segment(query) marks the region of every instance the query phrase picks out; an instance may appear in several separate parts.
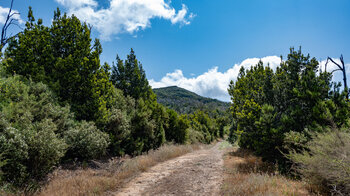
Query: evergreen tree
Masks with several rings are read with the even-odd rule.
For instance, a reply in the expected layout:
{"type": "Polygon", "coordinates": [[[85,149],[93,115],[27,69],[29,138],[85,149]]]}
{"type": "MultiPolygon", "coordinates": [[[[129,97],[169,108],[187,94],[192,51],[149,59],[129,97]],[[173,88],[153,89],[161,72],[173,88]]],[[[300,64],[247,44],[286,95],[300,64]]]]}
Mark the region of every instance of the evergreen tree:
{"type": "Polygon", "coordinates": [[[150,100],[148,99],[154,100],[155,96],[149,84],[144,70],[141,63],[136,59],[135,51],[131,49],[130,53],[125,61],[120,60],[119,56],[116,57],[117,62],[117,66],[113,66],[112,71],[111,80],[114,85],[119,89],[123,90],[124,94],[132,97],[135,99],[143,98],[145,100],[150,100]]]}
{"type": "Polygon", "coordinates": [[[49,86],[57,95],[62,105],[71,104],[72,109],[75,113],[77,119],[92,120],[96,121],[100,125],[107,122],[108,118],[110,105],[112,104],[113,91],[113,87],[109,80],[109,65],[101,66],[99,57],[102,52],[102,46],[97,38],[91,46],[90,29],[86,23],[81,23],[79,19],[73,15],[70,17],[65,14],[61,15],[59,8],[55,13],[51,28],[43,26],[41,18],[36,22],[30,7],[25,30],[9,41],[9,46],[6,50],[5,54],[7,61],[7,72],[13,74],[19,74],[30,78],[36,82],[42,81],[49,86]]]}
{"type": "Polygon", "coordinates": [[[129,96],[136,100],[135,113],[131,119],[131,131],[130,135],[131,141],[129,147],[126,149],[127,153],[134,154],[139,154],[142,152],[157,148],[164,143],[166,138],[165,135],[167,125],[166,121],[168,117],[164,107],[157,103],[156,97],[149,84],[141,64],[136,58],[135,52],[132,48],[125,61],[122,61],[117,55],[117,64],[112,67],[112,73],[110,77],[111,82],[119,89],[122,90],[125,96],[129,96]]]}
{"type": "Polygon", "coordinates": [[[172,141],[176,143],[186,143],[188,139],[188,129],[190,125],[185,115],[183,115],[179,116],[175,111],[171,109],[167,109],[167,112],[169,116],[168,122],[168,126],[166,130],[166,137],[167,141],[172,141]]]}
{"type": "Polygon", "coordinates": [[[326,126],[343,125],[348,117],[349,113],[349,105],[345,101],[345,96],[337,91],[331,91],[331,74],[326,72],[319,73],[319,64],[315,58],[311,58],[302,54],[300,50],[296,51],[292,48],[286,61],[282,61],[275,73],[268,67],[264,67],[261,62],[247,70],[241,69],[236,82],[231,82],[229,88],[229,92],[232,102],[232,113],[236,123],[230,135],[233,138],[237,138],[241,147],[252,150],[265,159],[271,161],[279,161],[281,167],[285,167],[286,160],[282,152],[287,153],[285,146],[294,142],[289,149],[300,150],[304,147],[299,141],[302,140],[304,143],[311,139],[310,135],[310,131],[322,131],[322,127],[326,126]]]}

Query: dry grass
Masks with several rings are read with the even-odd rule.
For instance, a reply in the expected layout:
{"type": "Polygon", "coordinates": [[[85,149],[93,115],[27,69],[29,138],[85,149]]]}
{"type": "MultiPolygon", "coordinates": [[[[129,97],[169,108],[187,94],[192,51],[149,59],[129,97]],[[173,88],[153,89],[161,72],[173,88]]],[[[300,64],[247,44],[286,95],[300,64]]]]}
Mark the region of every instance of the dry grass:
{"type": "Polygon", "coordinates": [[[274,195],[296,195],[301,196],[316,195],[318,194],[311,193],[312,187],[303,182],[289,179],[279,174],[278,173],[273,165],[265,163],[259,158],[253,155],[247,151],[236,148],[231,148],[225,155],[224,159],[225,173],[224,185],[222,190],[224,195],[240,196],[255,195],[260,195],[258,196],[267,195],[269,196],[274,195]]]}
{"type": "Polygon", "coordinates": [[[36,195],[44,196],[48,195],[53,196],[59,196],[92,195],[99,195],[111,193],[116,191],[138,174],[159,163],[185,154],[201,148],[201,145],[165,145],[157,150],[151,151],[147,154],[130,159],[131,158],[118,158],[110,160],[108,163],[103,163],[95,162],[97,169],[87,168],[89,169],[65,170],[57,170],[50,175],[50,179],[45,187],[36,195]]]}

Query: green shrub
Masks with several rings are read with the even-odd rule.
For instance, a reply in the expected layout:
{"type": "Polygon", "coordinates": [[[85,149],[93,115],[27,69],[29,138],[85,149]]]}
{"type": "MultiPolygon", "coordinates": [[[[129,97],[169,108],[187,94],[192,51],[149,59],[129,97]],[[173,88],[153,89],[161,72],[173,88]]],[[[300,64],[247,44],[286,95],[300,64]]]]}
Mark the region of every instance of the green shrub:
{"type": "Polygon", "coordinates": [[[218,135],[219,137],[219,130],[214,119],[210,118],[207,113],[204,112],[199,110],[199,111],[196,112],[190,115],[189,116],[189,117],[191,128],[195,130],[200,132],[204,139],[199,142],[205,143],[209,143],[213,141],[218,135]]]}
{"type": "Polygon", "coordinates": [[[178,143],[184,144],[188,142],[189,138],[189,124],[190,124],[188,119],[187,119],[185,115],[184,115],[179,116],[179,117],[177,125],[178,132],[177,136],[178,134],[177,140],[174,140],[178,143]]]}
{"type": "Polygon", "coordinates": [[[313,134],[311,141],[306,144],[306,150],[304,150],[299,153],[295,151],[291,151],[289,158],[298,165],[296,167],[297,172],[301,174],[301,176],[308,180],[313,184],[323,187],[328,187],[328,191],[329,191],[335,194],[345,195],[350,194],[350,133],[334,130],[323,133],[313,134]]]}
{"type": "Polygon", "coordinates": [[[8,182],[11,182],[18,186],[22,186],[28,183],[31,179],[36,180],[41,180],[49,172],[50,172],[63,156],[66,151],[66,145],[63,140],[58,138],[54,132],[55,128],[53,123],[49,120],[44,121],[28,127],[28,129],[20,130],[10,127],[6,128],[3,132],[0,133],[0,150],[2,153],[2,157],[5,162],[0,168],[3,173],[3,179],[8,182]]]}
{"type": "Polygon", "coordinates": [[[140,98],[137,102],[135,112],[131,120],[131,141],[128,148],[127,154],[135,155],[139,155],[143,153],[141,152],[146,152],[154,148],[155,135],[155,131],[157,127],[157,125],[154,118],[153,120],[152,118],[152,114],[153,112],[149,106],[147,102],[146,102],[141,99],[140,98]]]}
{"type": "Polygon", "coordinates": [[[130,141],[129,142],[131,135],[130,128],[131,130],[130,118],[126,112],[119,109],[113,108],[111,111],[111,115],[109,119],[109,121],[106,127],[106,131],[109,135],[111,140],[110,149],[111,153],[114,155],[124,155],[127,149],[127,145],[130,141]]]}
{"type": "Polygon", "coordinates": [[[0,51],[0,77],[4,77],[6,74],[5,66],[4,65],[2,61],[4,61],[2,59],[2,55],[0,51]]]}
{"type": "Polygon", "coordinates": [[[4,159],[6,159],[6,164],[1,167],[3,173],[3,177],[5,181],[12,182],[17,185],[22,185],[26,180],[29,176],[29,172],[27,166],[25,164],[29,157],[28,152],[29,148],[26,142],[25,137],[20,131],[10,126],[0,133],[0,150],[4,159]]]}
{"type": "Polygon", "coordinates": [[[2,111],[4,118],[11,122],[12,126],[18,129],[24,129],[34,122],[38,122],[44,119],[51,119],[56,126],[56,132],[61,135],[64,132],[73,124],[73,115],[70,111],[69,106],[63,107],[59,106],[52,92],[48,88],[47,86],[41,83],[36,83],[29,81],[23,81],[21,77],[17,76],[13,77],[5,78],[0,79],[0,108],[2,111]]]}
{"type": "Polygon", "coordinates": [[[166,129],[165,130],[166,140],[169,141],[174,141],[172,142],[183,144],[187,142],[188,140],[188,134],[189,122],[184,115],[180,116],[175,111],[171,109],[167,109],[167,112],[169,117],[168,121],[168,125],[166,129]]]}
{"type": "Polygon", "coordinates": [[[45,120],[31,124],[28,124],[26,129],[17,129],[6,125],[1,128],[0,135],[0,152],[2,152],[2,159],[6,162],[0,166],[4,180],[18,186],[24,186],[30,179],[37,180],[41,180],[47,173],[51,171],[54,167],[64,155],[66,151],[66,145],[63,140],[58,137],[55,133],[56,127],[54,123],[49,119],[45,119],[45,120]]]}
{"type": "Polygon", "coordinates": [[[3,160],[2,156],[3,158],[3,154],[0,154],[0,188],[3,181],[3,173],[1,169],[6,163],[6,160],[3,160]]]}
{"type": "Polygon", "coordinates": [[[68,145],[68,150],[66,156],[68,158],[91,159],[97,158],[105,154],[107,148],[109,144],[109,139],[108,134],[102,132],[95,126],[93,122],[81,121],[83,122],[78,123],[73,127],[66,132],[65,131],[64,139],[68,145]]]}
{"type": "Polygon", "coordinates": [[[204,137],[203,133],[192,128],[189,128],[188,130],[189,140],[188,138],[189,143],[193,144],[197,143],[201,143],[204,142],[204,137]]]}
{"type": "Polygon", "coordinates": [[[3,174],[3,179],[8,182],[17,186],[22,186],[27,184],[32,180],[41,180],[60,160],[65,154],[67,146],[63,140],[62,136],[73,123],[73,116],[68,107],[62,107],[58,105],[53,95],[46,85],[25,80],[18,76],[13,77],[0,79],[0,151],[6,164],[1,167],[3,174]]]}
{"type": "Polygon", "coordinates": [[[28,135],[26,135],[26,140],[28,147],[28,161],[27,167],[29,170],[30,178],[39,180],[52,170],[52,169],[60,160],[65,154],[67,146],[63,139],[58,137],[55,133],[57,127],[55,123],[53,123],[51,119],[45,119],[40,122],[35,123],[32,128],[28,130],[28,135]]]}

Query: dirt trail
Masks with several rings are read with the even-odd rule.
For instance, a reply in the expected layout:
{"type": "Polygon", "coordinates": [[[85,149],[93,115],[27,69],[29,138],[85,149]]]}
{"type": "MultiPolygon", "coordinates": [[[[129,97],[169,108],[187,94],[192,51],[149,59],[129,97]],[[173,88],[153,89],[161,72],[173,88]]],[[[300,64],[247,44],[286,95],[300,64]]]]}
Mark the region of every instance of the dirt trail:
{"type": "Polygon", "coordinates": [[[224,151],[220,149],[221,141],[211,148],[199,150],[154,166],[131,181],[115,195],[120,196],[143,195],[219,195],[223,179],[222,175],[223,161],[222,156],[224,151]]]}

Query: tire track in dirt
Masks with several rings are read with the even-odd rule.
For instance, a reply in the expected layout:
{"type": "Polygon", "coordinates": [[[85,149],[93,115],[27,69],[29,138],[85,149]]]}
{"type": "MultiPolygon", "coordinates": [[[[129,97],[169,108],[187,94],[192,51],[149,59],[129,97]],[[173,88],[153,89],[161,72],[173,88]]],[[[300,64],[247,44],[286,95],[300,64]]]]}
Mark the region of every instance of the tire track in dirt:
{"type": "Polygon", "coordinates": [[[223,179],[223,150],[220,149],[221,142],[219,142],[211,148],[199,150],[182,156],[159,164],[151,168],[134,179],[125,185],[126,186],[114,195],[118,196],[151,195],[219,195],[223,179]]]}

